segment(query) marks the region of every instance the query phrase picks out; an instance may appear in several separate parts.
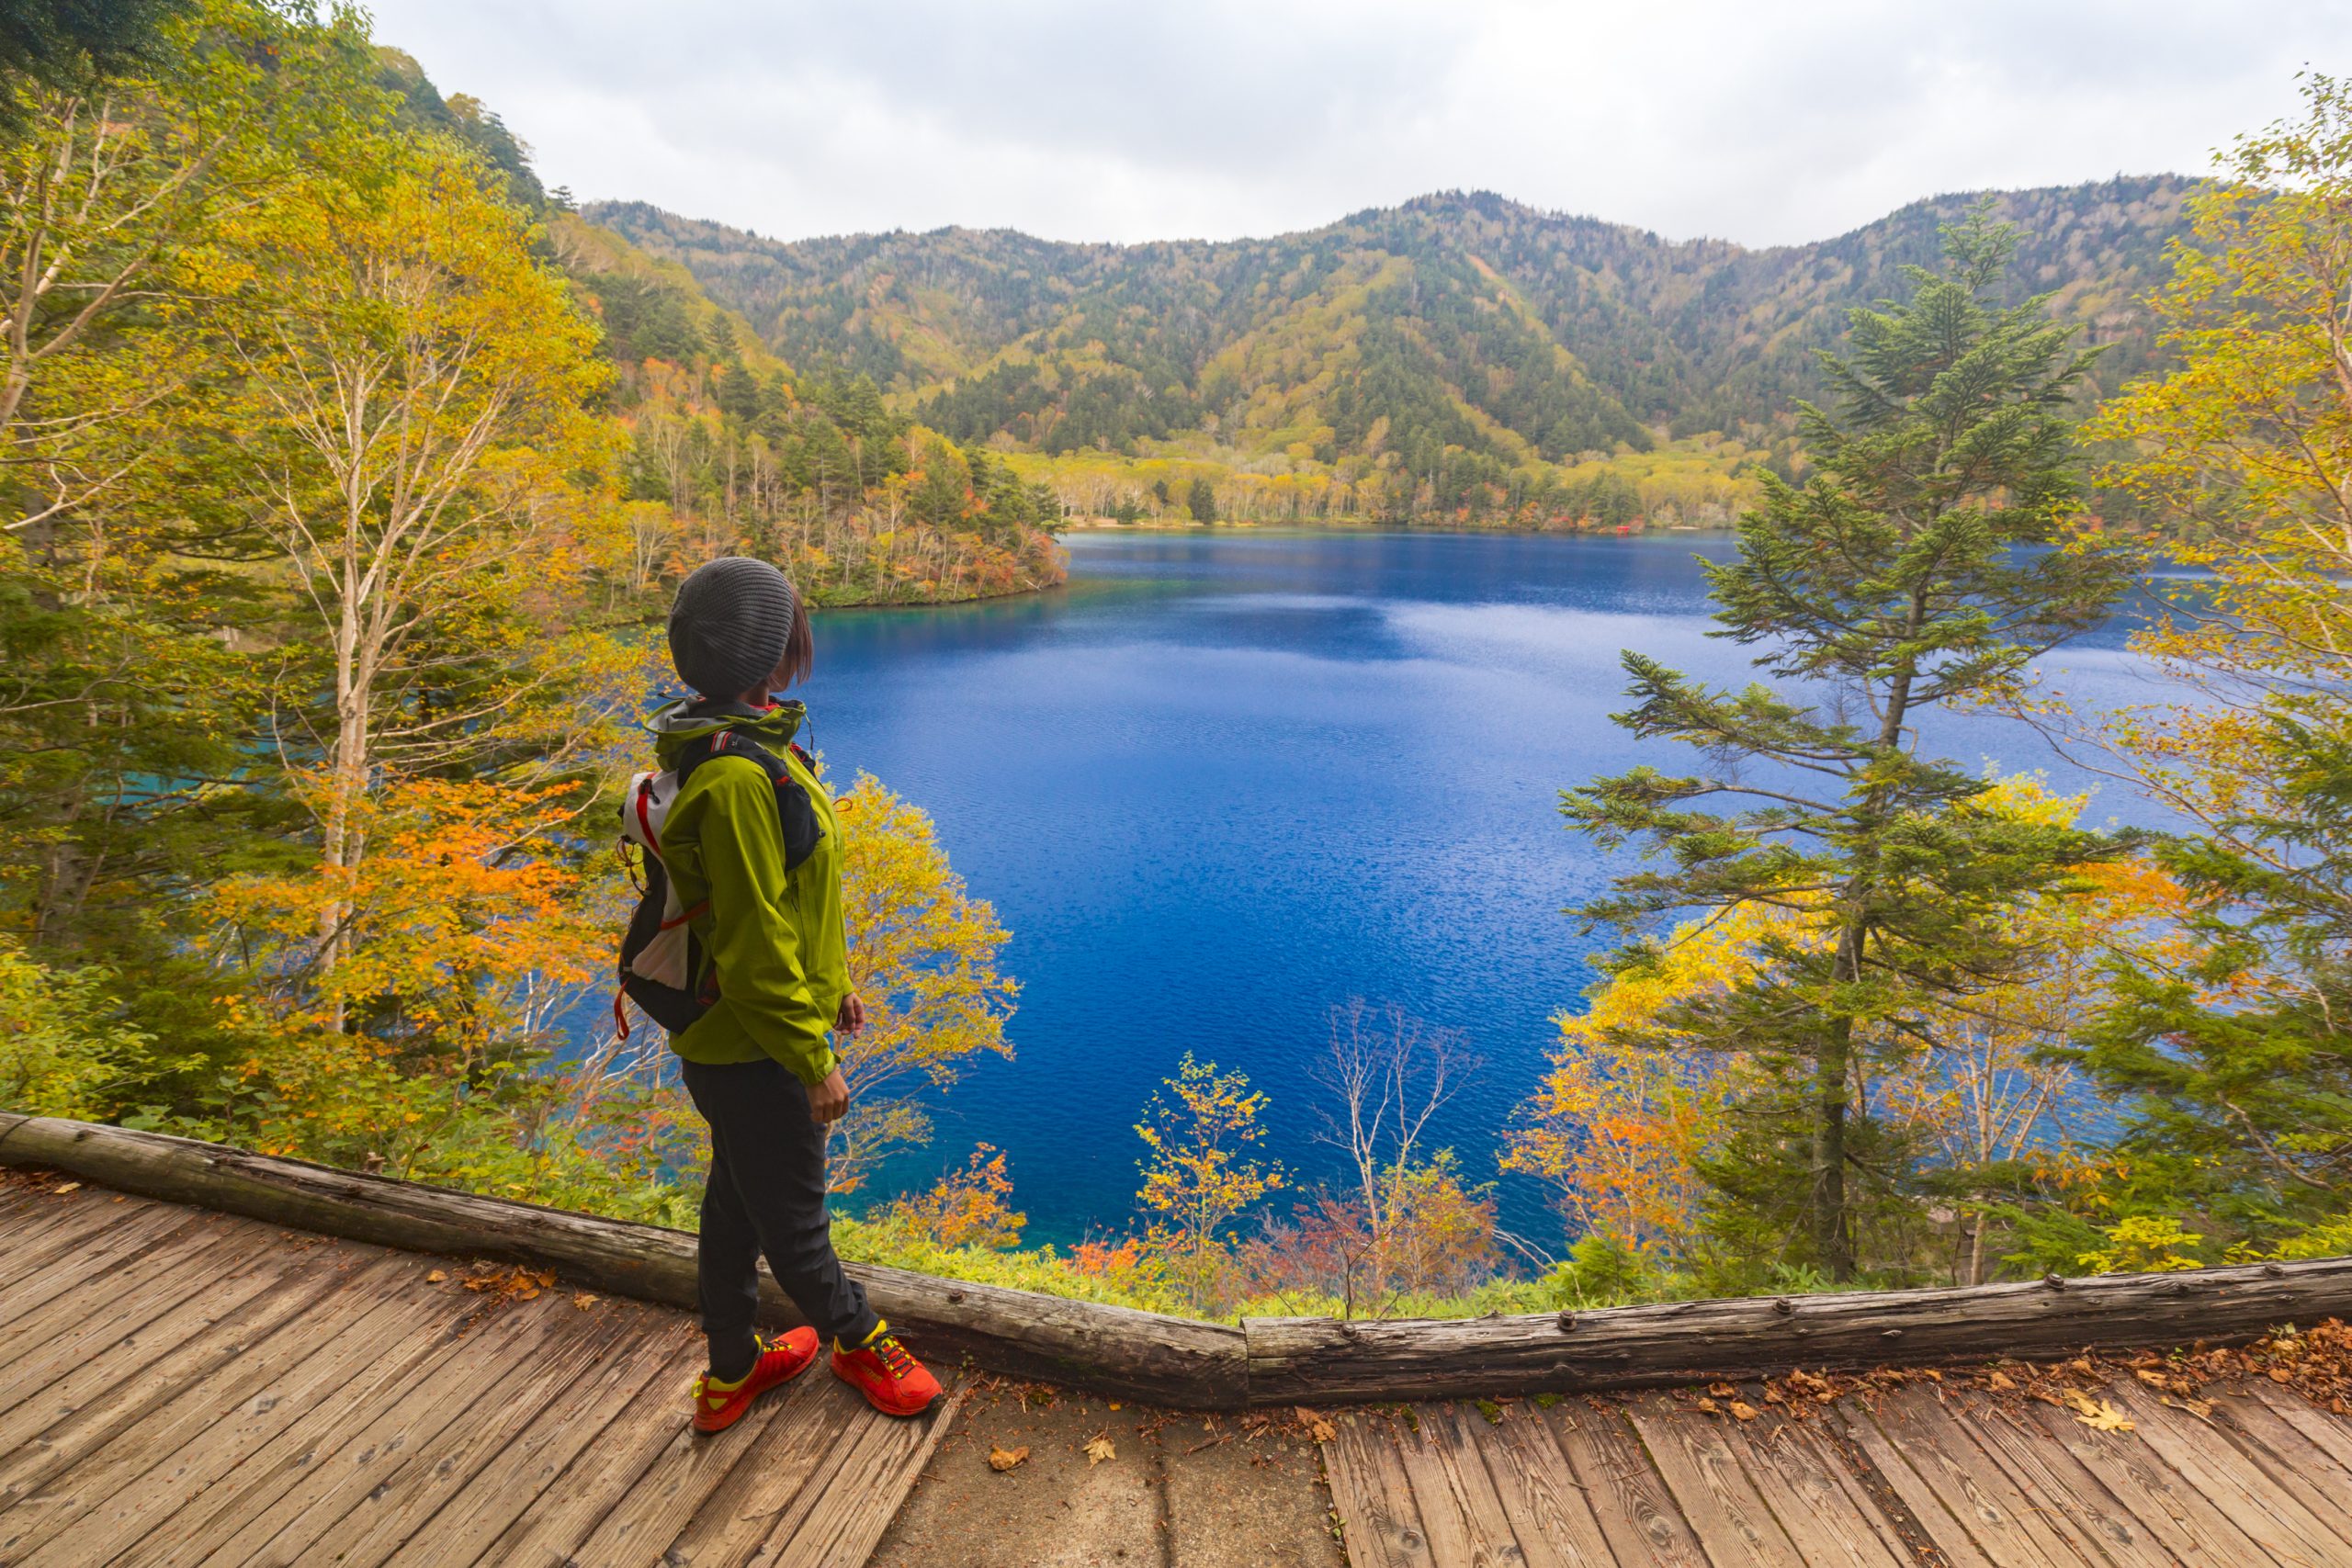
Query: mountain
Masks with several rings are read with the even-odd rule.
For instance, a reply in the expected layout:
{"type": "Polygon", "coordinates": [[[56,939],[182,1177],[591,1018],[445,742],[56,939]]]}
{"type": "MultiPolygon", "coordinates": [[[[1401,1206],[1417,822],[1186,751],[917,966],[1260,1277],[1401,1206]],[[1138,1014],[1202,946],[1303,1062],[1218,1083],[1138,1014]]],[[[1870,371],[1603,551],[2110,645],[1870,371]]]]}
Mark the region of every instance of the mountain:
{"type": "MultiPolygon", "coordinates": [[[[1120,245],[1057,243],[1006,231],[951,229],[781,243],[635,203],[602,204],[587,214],[656,256],[676,260],[799,372],[870,377],[895,405],[956,441],[1033,457],[1047,477],[1159,475],[1158,491],[1205,473],[1234,501],[1320,491],[1326,509],[1390,516],[1575,512],[1688,469],[1718,480],[1724,509],[1756,465],[1802,466],[1790,439],[1792,404],[1820,390],[1815,350],[1839,342],[1849,309],[1905,292],[1902,268],[1939,259],[1938,226],[1960,217],[1981,195],[1940,196],[1821,243],[1754,250],[1718,241],[1669,242],[1642,230],[1535,209],[1485,193],[1437,195],[1274,239],[1120,245]]],[[[2108,347],[2098,391],[2148,364],[2151,334],[2138,299],[2161,279],[2165,244],[2183,231],[2186,180],[2159,176],[1989,195],[1997,213],[2020,230],[2009,298],[2051,293],[2054,310],[2108,347]]]]}

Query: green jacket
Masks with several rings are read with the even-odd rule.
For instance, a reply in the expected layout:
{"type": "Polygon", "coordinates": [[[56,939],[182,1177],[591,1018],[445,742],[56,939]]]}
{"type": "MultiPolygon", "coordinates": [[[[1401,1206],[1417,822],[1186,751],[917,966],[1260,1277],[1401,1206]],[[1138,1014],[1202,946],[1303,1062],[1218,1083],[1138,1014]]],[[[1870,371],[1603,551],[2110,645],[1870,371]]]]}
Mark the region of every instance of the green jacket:
{"type": "Polygon", "coordinates": [[[768,775],[752,760],[720,755],[697,767],[670,808],[661,834],[662,857],[685,909],[708,905],[689,919],[708,965],[716,965],[719,1000],[703,1018],[671,1040],[673,1050],[690,1062],[724,1065],[772,1057],[813,1087],[837,1066],[828,1035],[849,984],[841,883],[842,844],[832,803],[817,778],[788,748],[807,712],[797,701],[761,713],[738,704],[695,716],[682,703],[663,709],[651,718],[661,765],[672,768],[688,740],[721,728],[736,729],[777,757],[808,793],[823,833],[813,852],[787,875],[777,811],[768,775]]]}

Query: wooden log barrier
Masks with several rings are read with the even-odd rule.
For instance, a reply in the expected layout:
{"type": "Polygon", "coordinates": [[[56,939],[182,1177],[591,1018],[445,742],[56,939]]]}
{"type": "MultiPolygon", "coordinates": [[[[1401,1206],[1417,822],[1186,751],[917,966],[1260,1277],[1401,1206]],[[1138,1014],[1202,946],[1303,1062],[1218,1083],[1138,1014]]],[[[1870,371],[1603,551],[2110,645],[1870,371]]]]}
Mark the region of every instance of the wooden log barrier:
{"type": "MultiPolygon", "coordinates": [[[[852,1263],[877,1309],[928,1351],[967,1354],[988,1369],[1186,1408],[1516,1394],[1677,1385],[1788,1371],[1974,1360],[2249,1338],[2282,1323],[2352,1316],[2352,1258],[2154,1274],[2096,1276],[1947,1290],[1838,1292],[1453,1320],[1250,1319],[1235,1327],[852,1263]]],[[[691,1310],[695,1301],[694,1237],[683,1232],[483,1197],[122,1128],[0,1112],[0,1164],[51,1168],[120,1190],[389,1247],[548,1268],[579,1285],[691,1310]]],[[[790,1305],[763,1275],[763,1301],[776,1322],[797,1321],[790,1305]]]]}
{"type": "MultiPolygon", "coordinates": [[[[0,1164],[48,1167],[119,1190],[392,1247],[548,1268],[576,1285],[693,1311],[696,1307],[695,1237],[672,1229],[485,1197],[114,1126],[0,1112],[0,1164]]],[[[1246,1393],[1245,1336],[1238,1328],[852,1262],[876,1311],[932,1355],[963,1354],[991,1370],[1188,1408],[1228,1408],[1239,1405],[1246,1393]]],[[[764,1269],[761,1271],[763,1316],[786,1325],[802,1320],[764,1269]]]]}

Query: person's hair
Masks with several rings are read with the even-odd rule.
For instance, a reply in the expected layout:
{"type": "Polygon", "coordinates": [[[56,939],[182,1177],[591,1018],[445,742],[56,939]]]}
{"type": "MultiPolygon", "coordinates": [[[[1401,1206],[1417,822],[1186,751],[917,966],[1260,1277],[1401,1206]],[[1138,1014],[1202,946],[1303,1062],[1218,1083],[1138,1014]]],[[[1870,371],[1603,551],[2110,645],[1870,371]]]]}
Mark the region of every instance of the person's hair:
{"type": "Polygon", "coordinates": [[[783,659],[779,667],[785,671],[786,688],[806,682],[813,671],[814,655],[813,637],[806,602],[797,587],[787,583],[792,597],[793,612],[783,659]]]}

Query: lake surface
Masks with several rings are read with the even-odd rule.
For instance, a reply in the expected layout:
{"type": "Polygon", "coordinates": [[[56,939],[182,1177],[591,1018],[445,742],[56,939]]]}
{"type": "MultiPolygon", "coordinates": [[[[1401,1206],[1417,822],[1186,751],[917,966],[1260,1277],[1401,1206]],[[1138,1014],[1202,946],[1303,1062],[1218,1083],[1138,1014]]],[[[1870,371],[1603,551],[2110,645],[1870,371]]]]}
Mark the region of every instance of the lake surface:
{"type": "MultiPolygon", "coordinates": [[[[1185,1051],[1248,1074],[1271,1098],[1268,1153],[1310,1181],[1335,1174],[1303,1067],[1325,1042],[1329,1010],[1359,996],[1461,1032],[1486,1064],[1442,1128],[1475,1180],[1493,1178],[1497,1132],[1538,1080],[1556,1012],[1579,1007],[1595,947],[1561,911],[1601,888],[1611,868],[1556,816],[1558,790],[1645,759],[1690,770],[1690,754],[1633,744],[1607,717],[1623,705],[1619,649],[1633,647],[1720,681],[1750,678],[1743,650],[1706,637],[1709,607],[1696,556],[1728,555],[1727,536],[1617,537],[1254,531],[1075,535],[1067,590],[971,607],[823,613],[817,624],[818,674],[807,691],[817,745],[837,784],[864,768],[932,814],[957,871],[1013,932],[1001,962],[1022,983],[1013,1061],[981,1061],[938,1107],[936,1143],[888,1167],[876,1192],[925,1184],[983,1140],[1006,1151],[1031,1242],[1067,1242],[1132,1220],[1139,1110],[1185,1051]]],[[[1965,762],[2040,768],[2064,787],[2091,788],[2022,727],[1975,716],[1939,721],[1929,743],[1965,762]]],[[[2093,704],[2147,701],[2153,686],[2123,651],[2120,626],[2064,650],[2052,682],[2093,704]]],[[[1505,1225],[1555,1252],[1562,1238],[1532,1182],[1502,1185],[1505,1225]]],[[[2089,819],[2153,820],[2153,808],[2112,788],[2094,797],[2089,819]]]]}

